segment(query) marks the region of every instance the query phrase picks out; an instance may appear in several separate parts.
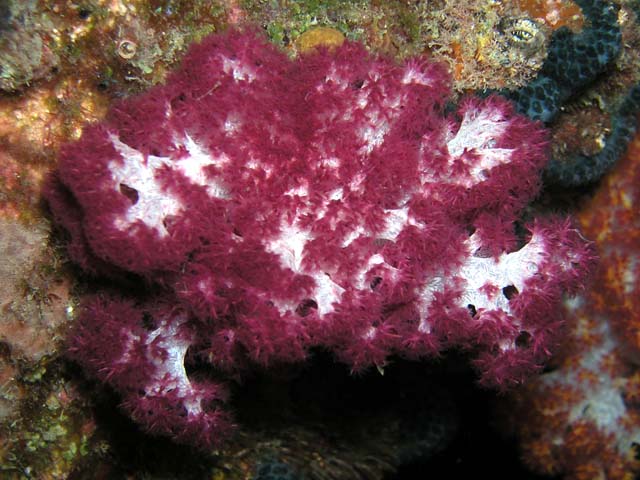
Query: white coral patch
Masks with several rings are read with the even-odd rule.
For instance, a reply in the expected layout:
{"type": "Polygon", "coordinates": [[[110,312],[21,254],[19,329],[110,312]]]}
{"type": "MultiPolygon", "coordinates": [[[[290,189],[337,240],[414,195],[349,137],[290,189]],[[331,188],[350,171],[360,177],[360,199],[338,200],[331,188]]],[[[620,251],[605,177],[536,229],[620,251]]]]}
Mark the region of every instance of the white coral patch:
{"type": "Polygon", "coordinates": [[[205,186],[209,195],[215,198],[228,198],[228,194],[227,189],[219,181],[209,178],[205,172],[205,167],[210,166],[222,166],[227,164],[231,161],[224,153],[217,157],[213,157],[205,151],[187,134],[185,137],[184,146],[190,154],[186,157],[177,161],[177,169],[196,185],[205,186]]]}
{"type": "Polygon", "coordinates": [[[166,354],[160,358],[147,353],[148,359],[154,364],[156,369],[152,380],[145,387],[145,392],[149,395],[166,396],[169,392],[181,399],[189,415],[197,415],[202,413],[202,396],[198,389],[195,389],[189,380],[184,365],[185,355],[191,343],[188,339],[182,338],[179,334],[180,327],[188,320],[185,315],[163,319],[158,328],[149,333],[146,343],[148,347],[147,352],[151,352],[159,347],[166,354]],[[155,342],[154,349],[150,347],[155,342]]]}
{"type": "Polygon", "coordinates": [[[495,139],[501,137],[507,129],[508,125],[501,111],[494,108],[486,107],[482,109],[470,109],[465,111],[459,128],[456,134],[447,141],[448,150],[451,156],[456,157],[462,154],[465,150],[490,148],[495,139]]]}
{"type": "Polygon", "coordinates": [[[168,232],[163,222],[166,217],[178,214],[184,207],[178,198],[165,191],[156,177],[156,172],[168,165],[170,159],[151,155],[145,159],[143,154],[120,141],[116,136],[112,135],[111,140],[113,145],[122,158],[122,162],[118,160],[111,161],[108,166],[114,182],[113,187],[119,193],[123,185],[133,189],[137,192],[137,201],[128,208],[124,216],[117,217],[114,223],[117,228],[124,231],[139,221],[157,231],[160,236],[167,236],[168,232]]]}
{"type": "Polygon", "coordinates": [[[512,159],[513,149],[499,148],[495,146],[496,142],[505,132],[509,125],[499,109],[488,107],[481,109],[472,109],[465,111],[461,124],[455,135],[450,133],[447,142],[450,166],[466,152],[474,152],[473,164],[468,165],[469,169],[468,173],[450,177],[450,182],[464,186],[468,188],[484,180],[487,172],[499,165],[509,163],[512,159]]]}
{"type": "Polygon", "coordinates": [[[306,179],[301,179],[300,184],[284,192],[284,195],[292,197],[297,197],[304,198],[308,197],[309,193],[308,182],[306,179]]]}
{"type": "MultiPolygon", "coordinates": [[[[185,315],[163,318],[157,328],[150,332],[144,342],[146,359],[155,367],[153,374],[148,380],[146,385],[140,385],[148,396],[165,396],[170,392],[181,400],[189,415],[197,415],[202,413],[202,393],[192,385],[187,375],[184,364],[185,356],[191,342],[179,334],[180,327],[188,320],[185,315]],[[152,355],[153,351],[164,353],[161,357],[152,355]]],[[[129,362],[133,351],[139,352],[137,345],[141,341],[140,337],[129,332],[120,363],[125,364],[129,362]]]]}
{"type": "Polygon", "coordinates": [[[444,291],[445,281],[443,275],[433,275],[425,286],[418,293],[418,302],[420,320],[418,327],[418,331],[422,333],[430,333],[431,327],[429,320],[430,318],[429,309],[430,311],[430,305],[434,298],[435,294],[444,291]]]}
{"type": "Polygon", "coordinates": [[[311,238],[310,234],[294,225],[285,224],[281,226],[280,234],[276,237],[266,241],[265,246],[266,250],[278,256],[283,267],[291,269],[294,273],[302,273],[302,266],[303,252],[306,244],[311,238]]]}
{"type": "Polygon", "coordinates": [[[402,84],[415,84],[427,86],[431,85],[432,81],[430,77],[428,72],[424,72],[420,70],[420,66],[413,63],[409,63],[404,70],[404,74],[401,80],[402,84]]]}
{"type": "Polygon", "coordinates": [[[336,169],[340,167],[341,163],[342,163],[340,159],[336,157],[327,157],[329,158],[324,158],[320,160],[320,165],[321,165],[326,168],[331,169],[336,169]]]}
{"type": "Polygon", "coordinates": [[[475,233],[467,241],[467,246],[469,253],[459,271],[459,276],[465,280],[466,286],[460,301],[461,306],[472,304],[477,309],[494,310],[499,309],[509,314],[511,312],[508,300],[502,292],[504,287],[513,286],[519,291],[523,291],[526,281],[537,272],[537,267],[545,256],[545,245],[542,238],[534,233],[529,243],[519,250],[515,252],[501,254],[497,259],[477,257],[472,254],[480,247],[475,233]],[[481,288],[486,285],[495,286],[497,294],[491,296],[481,288]]]}
{"type": "Polygon", "coordinates": [[[323,315],[330,313],[334,310],[333,304],[338,303],[345,289],[333,281],[329,275],[323,272],[310,274],[315,281],[316,287],[312,294],[318,306],[318,314],[323,315]]]}
{"type": "Polygon", "coordinates": [[[223,55],[222,61],[223,65],[222,67],[224,72],[229,75],[233,77],[235,81],[244,81],[251,82],[256,79],[256,75],[254,70],[248,65],[243,63],[239,60],[235,59],[231,59],[223,55]]]}
{"type": "MultiPolygon", "coordinates": [[[[514,286],[518,291],[522,292],[528,279],[533,277],[538,271],[538,266],[546,256],[544,240],[534,233],[530,242],[518,251],[510,253],[505,253],[496,258],[491,257],[485,258],[473,256],[479,245],[478,239],[474,233],[466,242],[467,254],[457,273],[453,272],[446,277],[450,279],[457,278],[463,281],[462,287],[463,291],[457,303],[462,309],[472,304],[478,312],[494,310],[500,310],[507,314],[512,314],[507,298],[503,292],[504,287],[514,286]],[[481,288],[486,286],[493,286],[493,292],[481,288]]],[[[419,291],[420,317],[421,321],[418,329],[422,332],[430,331],[428,319],[430,306],[437,292],[442,292],[449,281],[441,276],[435,276],[419,291]]],[[[481,312],[475,321],[482,321],[481,312]]]]}
{"type": "Polygon", "coordinates": [[[189,155],[174,162],[171,158],[151,155],[145,156],[139,151],[121,142],[116,135],[110,135],[112,144],[123,160],[112,160],[108,165],[113,181],[113,188],[120,193],[124,185],[136,191],[137,199],[127,210],[124,216],[117,217],[114,222],[117,228],[124,231],[139,221],[157,231],[160,236],[169,235],[163,221],[169,216],[178,215],[185,207],[177,196],[166,190],[158,180],[157,175],[161,170],[166,169],[178,171],[195,185],[204,186],[210,196],[217,198],[226,198],[227,192],[223,185],[215,180],[207,177],[204,170],[209,165],[225,165],[229,160],[225,155],[215,158],[208,154],[190,137],[186,134],[183,146],[187,149],[189,155]]]}
{"type": "Polygon", "coordinates": [[[315,208],[315,215],[317,220],[320,220],[325,217],[330,203],[335,201],[339,201],[343,199],[344,191],[343,187],[338,187],[328,193],[326,198],[321,205],[315,208]]]}
{"type": "Polygon", "coordinates": [[[403,231],[406,226],[410,225],[421,229],[425,228],[421,224],[417,223],[414,217],[409,214],[409,208],[407,207],[396,209],[391,209],[385,210],[385,230],[379,234],[379,238],[395,241],[398,235],[403,231]]]}
{"type": "Polygon", "coordinates": [[[344,248],[349,246],[352,242],[361,237],[370,233],[361,225],[357,225],[352,228],[349,232],[345,234],[344,238],[343,238],[341,246],[344,248]]]}
{"type": "Polygon", "coordinates": [[[399,108],[402,102],[401,96],[396,95],[389,98],[383,96],[384,99],[380,105],[371,107],[369,97],[371,93],[368,89],[363,89],[358,99],[358,107],[362,109],[366,117],[366,121],[361,127],[358,132],[360,137],[364,144],[359,153],[368,155],[376,148],[383,144],[385,138],[391,127],[391,123],[398,117],[402,110],[399,108]]]}
{"type": "MultiPolygon", "coordinates": [[[[312,238],[311,234],[299,228],[295,225],[286,224],[281,227],[280,234],[276,237],[265,242],[265,246],[266,250],[278,256],[283,267],[291,269],[295,273],[307,275],[311,276],[315,280],[316,287],[314,291],[310,293],[318,305],[318,314],[323,315],[329,313],[334,310],[333,303],[339,301],[345,289],[333,281],[329,275],[323,272],[315,271],[307,271],[302,266],[303,254],[306,243],[312,238]]],[[[278,306],[279,310],[283,313],[283,306],[278,306]]]]}

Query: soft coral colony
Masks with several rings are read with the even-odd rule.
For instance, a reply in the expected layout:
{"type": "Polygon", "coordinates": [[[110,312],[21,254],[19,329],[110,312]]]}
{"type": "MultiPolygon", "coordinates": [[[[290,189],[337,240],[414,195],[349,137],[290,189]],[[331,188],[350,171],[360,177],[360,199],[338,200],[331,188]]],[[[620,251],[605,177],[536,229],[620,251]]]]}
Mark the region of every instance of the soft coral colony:
{"type": "Polygon", "coordinates": [[[449,106],[448,78],[442,67],[417,58],[400,64],[372,55],[355,42],[292,60],[254,34],[234,31],[208,38],[191,48],[180,69],[165,84],[114,106],[105,122],[87,127],[80,140],[63,148],[57,173],[46,194],[56,219],[69,233],[69,253],[80,266],[95,275],[134,274],[157,292],[144,300],[111,293],[94,296],[85,303],[69,342],[69,352],[89,373],[118,389],[131,416],[149,430],[199,445],[215,444],[230,431],[232,422],[222,404],[227,398],[224,377],[233,378],[247,368],[304,360],[313,346],[328,349],[354,370],[383,365],[390,354],[413,358],[434,356],[450,347],[470,350],[483,383],[500,386],[519,381],[546,360],[561,322],[559,303],[563,294],[579,288],[593,258],[590,247],[566,220],[534,220],[519,237],[514,226],[520,212],[538,191],[538,174],[545,162],[545,136],[541,126],[515,113],[507,100],[467,98],[454,111],[449,106]],[[207,363],[217,375],[206,378],[186,374],[185,364],[191,362],[207,363]]]}

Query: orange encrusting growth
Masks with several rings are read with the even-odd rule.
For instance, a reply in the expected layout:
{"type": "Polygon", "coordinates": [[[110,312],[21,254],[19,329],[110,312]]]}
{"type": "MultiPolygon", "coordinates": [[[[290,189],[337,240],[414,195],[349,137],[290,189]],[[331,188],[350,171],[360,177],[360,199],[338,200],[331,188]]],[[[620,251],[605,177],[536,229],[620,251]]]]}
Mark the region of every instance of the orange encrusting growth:
{"type": "Polygon", "coordinates": [[[625,157],[621,159],[614,172],[603,180],[602,186],[580,215],[579,219],[586,236],[594,239],[599,244],[603,261],[598,280],[598,288],[592,292],[592,305],[609,319],[620,339],[636,354],[640,353],[640,289],[637,282],[640,271],[639,247],[640,243],[640,216],[637,211],[640,201],[640,135],[631,144],[625,157]]]}
{"type": "Polygon", "coordinates": [[[525,462],[535,470],[548,474],[564,474],[563,478],[578,480],[601,478],[617,480],[631,480],[640,470],[640,369],[631,360],[640,354],[640,311],[638,279],[640,275],[640,216],[637,211],[640,200],[640,134],[614,169],[602,182],[597,192],[582,208],[578,218],[585,236],[595,240],[601,258],[591,289],[567,306],[568,339],[553,361],[551,370],[516,393],[511,400],[512,408],[506,419],[519,437],[525,462]]]}
{"type": "Polygon", "coordinates": [[[453,71],[452,73],[455,80],[460,80],[464,69],[464,61],[462,51],[462,45],[458,42],[453,42],[451,45],[451,55],[454,60],[453,67],[453,71]]]}
{"type": "Polygon", "coordinates": [[[521,11],[525,12],[531,17],[536,20],[544,22],[547,26],[554,30],[559,28],[565,26],[574,31],[580,30],[585,22],[580,8],[574,1],[560,0],[516,0],[515,4],[521,11]]]}

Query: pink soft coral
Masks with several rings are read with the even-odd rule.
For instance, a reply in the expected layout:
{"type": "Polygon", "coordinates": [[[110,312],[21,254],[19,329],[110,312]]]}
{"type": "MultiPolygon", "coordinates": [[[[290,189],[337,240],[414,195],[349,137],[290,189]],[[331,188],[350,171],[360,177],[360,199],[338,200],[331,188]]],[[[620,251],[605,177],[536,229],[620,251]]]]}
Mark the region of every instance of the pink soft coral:
{"type": "Polygon", "coordinates": [[[128,300],[103,296],[87,302],[70,343],[70,353],[89,371],[120,391],[132,416],[152,431],[170,434],[183,441],[209,445],[227,433],[230,422],[217,403],[225,399],[222,384],[188,378],[184,358],[209,362],[218,374],[234,375],[253,364],[302,361],[311,346],[326,347],[355,370],[383,364],[391,353],[413,358],[432,355],[452,346],[474,350],[483,382],[501,385],[520,380],[544,361],[559,321],[558,306],[562,293],[576,289],[592,258],[589,247],[568,223],[558,220],[533,222],[529,239],[518,241],[512,227],[520,209],[538,192],[538,173],[545,161],[545,137],[541,126],[515,114],[509,102],[498,98],[463,100],[455,112],[447,113],[448,83],[443,67],[416,58],[401,65],[370,54],[356,43],[292,60],[253,34],[231,32],[208,38],[191,49],[179,71],[170,76],[166,84],[115,105],[106,121],[86,128],[81,139],[63,149],[57,179],[47,193],[54,215],[71,234],[70,253],[81,266],[93,273],[133,272],[164,292],[137,305],[128,300]]]}

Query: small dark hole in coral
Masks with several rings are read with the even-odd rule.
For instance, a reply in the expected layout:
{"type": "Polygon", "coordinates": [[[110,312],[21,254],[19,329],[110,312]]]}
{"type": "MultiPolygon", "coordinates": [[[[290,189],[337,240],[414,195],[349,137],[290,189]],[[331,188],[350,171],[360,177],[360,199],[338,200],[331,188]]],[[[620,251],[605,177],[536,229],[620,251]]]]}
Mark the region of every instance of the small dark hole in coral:
{"type": "Polygon", "coordinates": [[[145,330],[150,331],[154,330],[157,328],[157,324],[155,319],[154,319],[153,315],[148,312],[144,311],[142,317],[142,326],[145,330]]]}
{"type": "Polygon", "coordinates": [[[471,316],[471,317],[475,317],[477,315],[477,311],[475,305],[471,304],[468,304],[467,307],[468,310],[471,316]]]}
{"type": "Polygon", "coordinates": [[[186,374],[190,381],[196,381],[206,377],[211,369],[211,365],[200,353],[198,347],[192,345],[188,347],[185,357],[184,365],[186,374]]]}
{"type": "Polygon", "coordinates": [[[377,276],[375,277],[374,277],[370,283],[370,287],[373,291],[374,290],[379,286],[382,281],[382,277],[377,276]]]}
{"type": "Polygon", "coordinates": [[[394,243],[390,240],[385,238],[376,238],[373,240],[375,248],[382,248],[389,244],[390,244],[394,243]]]}
{"type": "Polygon", "coordinates": [[[476,227],[472,225],[468,225],[466,228],[467,233],[470,237],[471,236],[475,233],[476,229],[476,227]]]}
{"type": "Polygon", "coordinates": [[[120,183],[119,187],[120,193],[121,193],[127,198],[128,198],[132,205],[134,205],[138,202],[139,198],[139,195],[137,190],[123,183],[120,183]]]}
{"type": "Polygon", "coordinates": [[[162,222],[164,227],[169,231],[173,228],[177,220],[176,216],[169,215],[164,218],[162,222]]]}
{"type": "Polygon", "coordinates": [[[357,79],[351,83],[351,87],[355,90],[360,89],[362,88],[364,84],[364,80],[362,79],[357,79]]]}
{"type": "MultiPolygon", "coordinates": [[[[208,345],[202,344],[200,345],[190,345],[187,349],[184,359],[184,366],[187,377],[191,383],[207,383],[213,381],[222,373],[217,370],[214,364],[213,356],[214,352],[212,352],[208,345]]],[[[244,355],[246,352],[235,341],[233,345],[233,354],[244,355]]]]}
{"type": "Polygon", "coordinates": [[[381,312],[383,316],[384,317],[385,317],[401,309],[406,306],[406,303],[400,302],[393,302],[391,303],[383,304],[381,312]]]}
{"type": "Polygon", "coordinates": [[[521,331],[517,337],[516,338],[515,343],[517,348],[527,348],[530,346],[531,340],[532,337],[530,333],[526,331],[521,331]]]}
{"type": "Polygon", "coordinates": [[[87,8],[80,8],[78,11],[78,16],[81,20],[85,20],[88,19],[91,14],[91,11],[87,8]]]}
{"type": "Polygon", "coordinates": [[[204,412],[209,414],[213,414],[214,413],[218,410],[220,409],[220,402],[214,399],[213,399],[203,402],[202,403],[202,407],[204,412]]]}
{"type": "Polygon", "coordinates": [[[186,100],[186,96],[184,93],[180,93],[180,94],[171,99],[170,104],[172,109],[176,109],[180,108],[180,104],[184,102],[186,100]]]}
{"type": "Polygon", "coordinates": [[[474,252],[473,256],[477,258],[489,258],[492,256],[488,247],[480,247],[474,252]]]}
{"type": "Polygon", "coordinates": [[[519,292],[517,288],[513,285],[509,285],[504,287],[503,287],[502,291],[503,295],[508,299],[506,300],[511,300],[517,296],[519,292]]]}
{"type": "Polygon", "coordinates": [[[317,310],[318,306],[317,302],[313,299],[303,299],[297,307],[295,311],[297,315],[304,317],[312,313],[312,310],[317,310]]]}
{"type": "Polygon", "coordinates": [[[510,250],[510,254],[513,251],[518,251],[528,244],[532,237],[532,232],[524,226],[523,222],[515,222],[515,234],[517,239],[515,247],[513,250],[510,250]]]}

